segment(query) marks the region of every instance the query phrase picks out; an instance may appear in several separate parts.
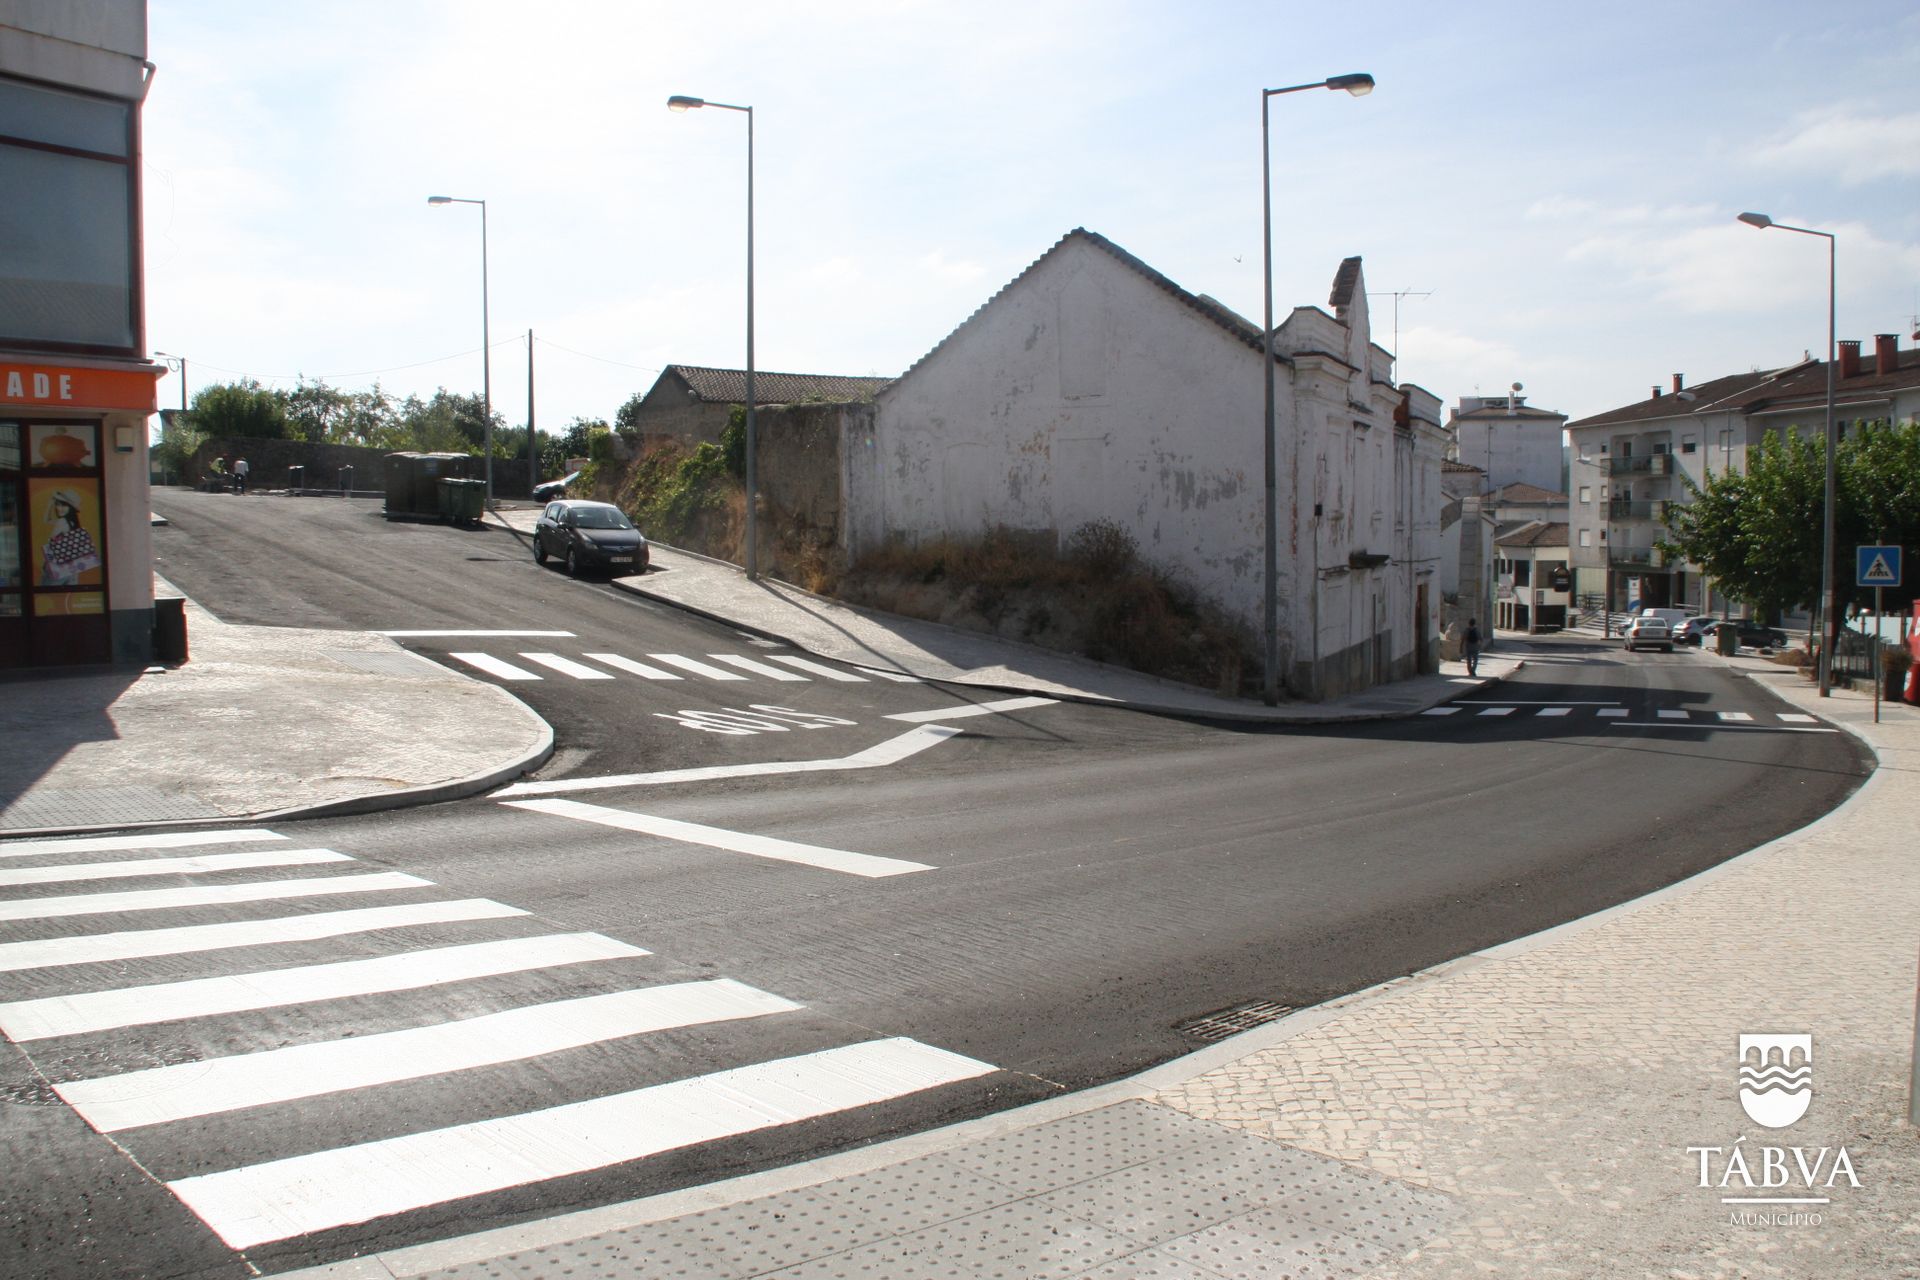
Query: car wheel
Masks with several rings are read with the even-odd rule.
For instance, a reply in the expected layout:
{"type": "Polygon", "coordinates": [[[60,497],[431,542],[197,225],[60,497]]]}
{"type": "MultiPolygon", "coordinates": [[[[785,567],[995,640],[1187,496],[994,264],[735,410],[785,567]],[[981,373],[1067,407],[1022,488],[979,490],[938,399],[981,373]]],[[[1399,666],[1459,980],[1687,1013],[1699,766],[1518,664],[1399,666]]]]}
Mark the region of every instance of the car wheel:
{"type": "Polygon", "coordinates": [[[579,566],[574,548],[569,546],[565,553],[564,566],[567,573],[570,577],[578,578],[580,574],[579,566]]]}
{"type": "Polygon", "coordinates": [[[544,543],[537,530],[532,540],[533,544],[533,558],[536,564],[544,565],[548,558],[544,543]]]}

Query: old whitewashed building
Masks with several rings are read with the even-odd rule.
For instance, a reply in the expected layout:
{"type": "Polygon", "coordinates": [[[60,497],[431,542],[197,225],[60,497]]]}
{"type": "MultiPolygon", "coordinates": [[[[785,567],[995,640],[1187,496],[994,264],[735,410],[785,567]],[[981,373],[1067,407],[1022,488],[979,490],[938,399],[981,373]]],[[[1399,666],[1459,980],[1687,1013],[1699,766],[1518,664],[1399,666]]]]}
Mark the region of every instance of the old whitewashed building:
{"type": "MultiPolygon", "coordinates": [[[[1102,236],[1076,228],[898,379],[875,395],[870,441],[844,455],[845,543],[851,557],[896,538],[968,537],[1001,525],[1063,540],[1091,520],[1113,520],[1130,532],[1148,561],[1190,583],[1258,637],[1263,633],[1264,413],[1262,330],[1208,297],[1190,293],[1102,236]]],[[[1391,383],[1391,356],[1372,341],[1360,258],[1341,263],[1327,308],[1297,307],[1276,330],[1279,585],[1276,615],[1284,687],[1295,697],[1329,697],[1432,669],[1437,653],[1441,431],[1438,399],[1420,388],[1391,383]]]]}

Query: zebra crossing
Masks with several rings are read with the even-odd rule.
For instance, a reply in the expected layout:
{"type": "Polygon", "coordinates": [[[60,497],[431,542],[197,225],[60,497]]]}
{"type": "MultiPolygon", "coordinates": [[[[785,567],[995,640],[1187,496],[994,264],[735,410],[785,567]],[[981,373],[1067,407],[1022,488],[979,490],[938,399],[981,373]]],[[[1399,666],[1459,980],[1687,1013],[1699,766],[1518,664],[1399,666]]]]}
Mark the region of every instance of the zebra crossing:
{"type": "Polygon", "coordinates": [[[1738,728],[1792,732],[1836,732],[1820,725],[1815,715],[1795,712],[1759,712],[1673,708],[1637,710],[1614,703],[1577,702],[1559,703],[1534,703],[1511,701],[1461,701],[1432,708],[1422,713],[1425,717],[1456,717],[1462,722],[1483,718],[1571,719],[1591,716],[1614,727],[1665,728],[1687,727],[1738,728]]]}
{"type": "Polygon", "coordinates": [[[654,682],[678,682],[693,678],[722,683],[739,683],[758,679],[786,684],[825,681],[848,684],[873,682],[924,683],[919,677],[877,668],[841,668],[797,655],[717,653],[699,655],[651,653],[638,657],[609,652],[588,652],[573,656],[538,650],[516,652],[511,659],[480,650],[449,651],[445,656],[471,669],[507,682],[534,682],[558,677],[581,681],[612,680],[624,675],[654,682]]]}
{"type": "Polygon", "coordinates": [[[913,1039],[879,1036],[850,1042],[844,1025],[816,1018],[797,1053],[753,1052],[772,1020],[806,1018],[804,1005],[720,975],[675,981],[648,949],[595,932],[556,930],[518,906],[446,893],[424,877],[376,870],[338,850],[297,848],[280,832],[260,829],[0,843],[0,1033],[17,1045],[64,1103],[153,1174],[231,1248],[246,1249],[590,1171],[975,1080],[999,1068],[913,1039]],[[531,1108],[524,1082],[505,1114],[473,1114],[474,1078],[489,1071],[525,1072],[536,1090],[531,1108]],[[556,1060],[581,1049],[616,1054],[615,1092],[554,1068],[556,1060]],[[719,1049],[675,1053],[668,1038],[687,1028],[739,1028],[719,1049]],[[238,1118],[247,1125],[249,1158],[229,1157],[209,1127],[238,1118]],[[316,1118],[346,1114],[348,1140],[314,1149],[316,1118]],[[379,1089],[430,1091],[425,1106],[383,1107],[379,1089]],[[119,888],[68,894],[63,886],[106,882],[119,888]]]}

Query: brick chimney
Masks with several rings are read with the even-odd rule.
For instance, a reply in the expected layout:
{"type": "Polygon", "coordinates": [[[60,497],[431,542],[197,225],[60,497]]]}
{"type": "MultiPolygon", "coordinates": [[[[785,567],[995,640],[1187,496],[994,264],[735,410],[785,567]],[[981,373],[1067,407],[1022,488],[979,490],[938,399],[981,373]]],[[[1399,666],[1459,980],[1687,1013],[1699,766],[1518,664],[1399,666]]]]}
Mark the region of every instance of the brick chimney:
{"type": "Polygon", "coordinates": [[[1881,376],[1893,374],[1897,370],[1898,364],[1897,334],[1877,334],[1876,339],[1876,373],[1881,376]]]}
{"type": "Polygon", "coordinates": [[[1858,376],[1861,370],[1861,342],[1857,340],[1839,340],[1837,344],[1839,353],[1837,375],[1840,379],[1858,376]]]}
{"type": "Polygon", "coordinates": [[[1679,373],[1672,374],[1672,390],[1675,395],[1679,394],[1683,389],[1683,375],[1679,373]]]}
{"type": "Polygon", "coordinates": [[[1661,387],[1657,384],[1653,384],[1651,388],[1651,394],[1650,399],[1657,400],[1661,398],[1663,393],[1661,387]]]}

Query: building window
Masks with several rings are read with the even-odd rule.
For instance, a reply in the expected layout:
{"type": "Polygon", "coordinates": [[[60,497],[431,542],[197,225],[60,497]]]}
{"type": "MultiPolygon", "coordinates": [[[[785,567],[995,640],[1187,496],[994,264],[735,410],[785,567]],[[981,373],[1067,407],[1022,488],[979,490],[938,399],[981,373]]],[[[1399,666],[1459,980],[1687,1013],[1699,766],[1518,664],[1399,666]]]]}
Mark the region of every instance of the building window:
{"type": "Polygon", "coordinates": [[[1579,533],[1579,545],[1582,547],[1591,547],[1593,544],[1593,531],[1589,529],[1582,529],[1579,533]]]}
{"type": "Polygon", "coordinates": [[[8,194],[0,204],[0,340],[20,346],[130,353],[136,349],[134,250],[133,110],[128,102],[91,97],[0,78],[0,189],[8,194]]]}
{"type": "Polygon", "coordinates": [[[1512,569],[1514,577],[1514,586],[1519,587],[1527,587],[1531,585],[1531,561],[1522,560],[1513,562],[1512,569]]]}
{"type": "Polygon", "coordinates": [[[1607,540],[1607,532],[1604,528],[1599,531],[1600,541],[1604,544],[1607,540]]]}
{"type": "Polygon", "coordinates": [[[1681,448],[1682,454],[1695,454],[1697,446],[1694,437],[1683,437],[1681,448]]]}
{"type": "Polygon", "coordinates": [[[1579,501],[1583,504],[1589,504],[1592,500],[1592,487],[1582,485],[1579,489],[1579,501]]]}

